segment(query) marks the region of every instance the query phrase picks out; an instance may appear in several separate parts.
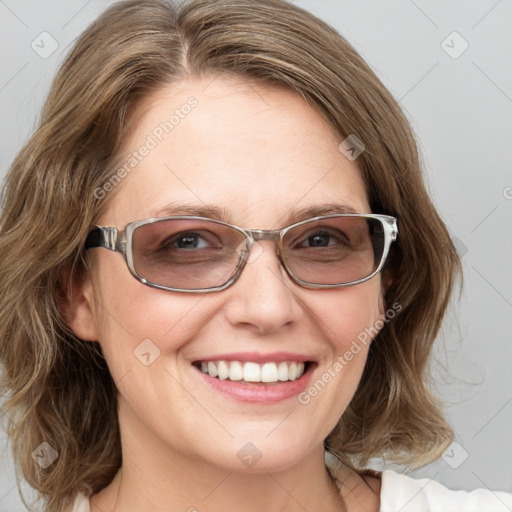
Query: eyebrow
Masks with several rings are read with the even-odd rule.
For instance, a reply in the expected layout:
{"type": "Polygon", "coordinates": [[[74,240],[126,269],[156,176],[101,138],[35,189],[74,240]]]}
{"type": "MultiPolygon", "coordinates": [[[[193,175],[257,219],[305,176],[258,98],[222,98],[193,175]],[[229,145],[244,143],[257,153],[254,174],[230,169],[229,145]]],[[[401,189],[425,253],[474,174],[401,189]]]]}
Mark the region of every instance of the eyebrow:
{"type": "MultiPolygon", "coordinates": [[[[162,217],[178,215],[189,215],[209,218],[226,222],[232,223],[232,217],[228,209],[214,205],[173,202],[156,211],[154,217],[162,217]]],[[[364,213],[366,212],[359,212],[351,206],[345,204],[332,202],[319,205],[314,205],[302,208],[293,208],[288,214],[286,218],[285,225],[289,225],[304,220],[315,217],[334,214],[343,214],[364,213]]]]}

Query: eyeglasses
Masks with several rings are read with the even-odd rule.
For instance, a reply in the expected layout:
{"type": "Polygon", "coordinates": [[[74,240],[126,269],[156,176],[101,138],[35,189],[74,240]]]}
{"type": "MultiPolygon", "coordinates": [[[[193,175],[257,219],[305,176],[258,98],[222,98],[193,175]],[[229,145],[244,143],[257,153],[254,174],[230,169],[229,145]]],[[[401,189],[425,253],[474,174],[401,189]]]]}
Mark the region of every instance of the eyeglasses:
{"type": "Polygon", "coordinates": [[[234,284],[250,259],[250,253],[257,241],[271,240],[276,242],[278,258],[292,280],[307,288],[331,288],[349,286],[361,283],[373,277],[382,269],[392,242],[396,240],[398,233],[396,219],[387,215],[367,214],[336,214],[311,218],[278,230],[266,230],[244,229],[219,220],[194,216],[174,216],[141,220],[129,223],[122,232],[115,227],[97,227],[89,232],[84,249],[101,247],[124,254],[127,265],[132,275],[143,284],[168,291],[197,293],[211,292],[223,290],[234,284]]]}

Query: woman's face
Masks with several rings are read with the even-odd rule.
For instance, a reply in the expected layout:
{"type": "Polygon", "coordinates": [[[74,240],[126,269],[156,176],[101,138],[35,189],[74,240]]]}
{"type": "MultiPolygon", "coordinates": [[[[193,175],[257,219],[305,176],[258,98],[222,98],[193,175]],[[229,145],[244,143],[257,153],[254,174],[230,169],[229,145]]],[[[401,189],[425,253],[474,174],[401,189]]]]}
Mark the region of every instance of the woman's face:
{"type": "MultiPolygon", "coordinates": [[[[83,300],[72,324],[78,335],[100,343],[119,393],[119,411],[124,453],[152,453],[154,457],[187,457],[232,471],[263,471],[283,469],[318,451],[348,405],[358,385],[369,347],[358,340],[358,335],[373,326],[382,311],[380,275],[356,286],[334,289],[306,289],[292,281],[278,261],[274,241],[259,241],[239,280],[226,291],[192,294],[163,291],[144,285],[132,277],[121,254],[102,249],[90,250],[91,272],[83,287],[83,300]],[[200,364],[222,360],[260,363],[307,362],[305,375],[292,382],[256,383],[224,381],[202,372],[200,364]]],[[[303,209],[334,204],[359,212],[370,212],[365,186],[355,162],[347,160],[337,147],[342,141],[329,127],[325,120],[297,95],[282,89],[253,86],[241,80],[213,77],[208,80],[187,81],[161,91],[144,104],[133,119],[121,162],[130,162],[128,175],[110,192],[109,202],[97,224],[122,228],[132,221],[171,214],[191,214],[207,207],[222,210],[225,220],[244,228],[277,229],[303,219],[299,214],[303,209]]]]}

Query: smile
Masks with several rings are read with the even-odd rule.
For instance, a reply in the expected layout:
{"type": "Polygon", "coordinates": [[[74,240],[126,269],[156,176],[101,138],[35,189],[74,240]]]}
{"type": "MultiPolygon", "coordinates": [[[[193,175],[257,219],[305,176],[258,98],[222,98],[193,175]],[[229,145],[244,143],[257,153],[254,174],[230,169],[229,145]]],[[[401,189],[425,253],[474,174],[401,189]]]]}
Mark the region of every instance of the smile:
{"type": "Polygon", "coordinates": [[[258,352],[244,352],[204,355],[193,361],[192,365],[200,379],[210,390],[223,396],[229,396],[237,401],[249,403],[271,404],[295,397],[305,390],[318,364],[310,355],[283,351],[263,354],[258,352]]]}
{"type": "Polygon", "coordinates": [[[246,362],[218,360],[220,361],[200,361],[197,366],[203,373],[220,380],[241,381],[249,383],[272,383],[293,381],[300,378],[304,374],[305,368],[305,363],[293,361],[269,362],[261,364],[249,361],[246,362]]]}

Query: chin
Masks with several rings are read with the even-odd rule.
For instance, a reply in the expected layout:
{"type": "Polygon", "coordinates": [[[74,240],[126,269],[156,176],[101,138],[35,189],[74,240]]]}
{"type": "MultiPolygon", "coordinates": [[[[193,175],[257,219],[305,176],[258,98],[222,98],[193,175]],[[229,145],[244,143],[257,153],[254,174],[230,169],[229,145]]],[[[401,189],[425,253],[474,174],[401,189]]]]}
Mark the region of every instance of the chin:
{"type": "Polygon", "coordinates": [[[316,449],[323,455],[323,442],[321,438],[315,439],[297,434],[298,427],[290,427],[289,429],[269,434],[269,430],[248,432],[243,435],[237,435],[222,446],[210,444],[216,448],[214,454],[205,455],[215,465],[231,472],[257,474],[261,473],[286,471],[312,455],[312,452],[316,449]]]}

